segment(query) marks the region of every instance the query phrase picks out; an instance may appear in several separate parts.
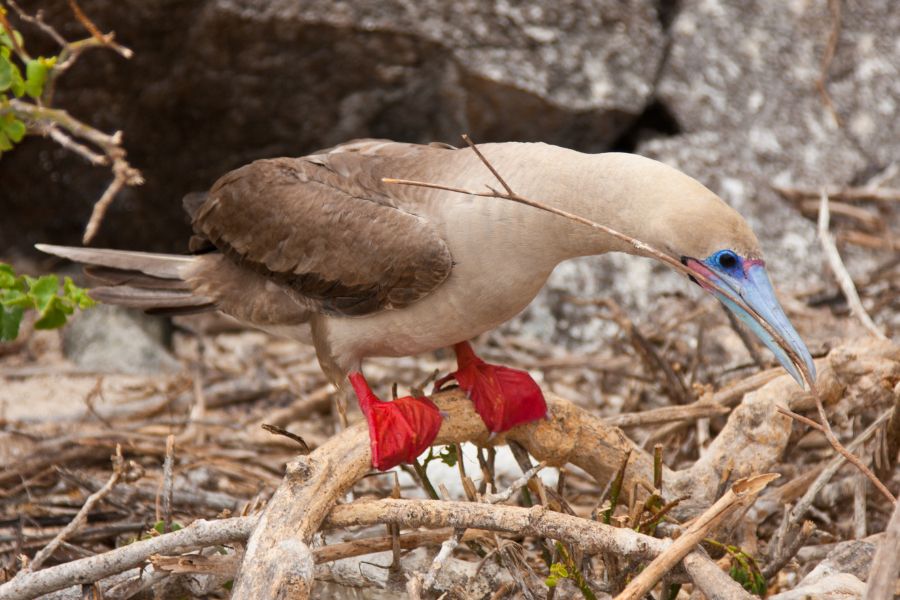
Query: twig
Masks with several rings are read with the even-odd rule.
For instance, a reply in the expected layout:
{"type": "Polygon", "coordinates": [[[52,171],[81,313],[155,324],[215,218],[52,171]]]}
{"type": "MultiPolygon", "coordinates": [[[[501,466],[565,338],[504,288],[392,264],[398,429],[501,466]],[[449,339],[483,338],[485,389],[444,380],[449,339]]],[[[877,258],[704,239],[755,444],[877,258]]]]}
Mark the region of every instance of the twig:
{"type": "Polygon", "coordinates": [[[131,58],[133,54],[131,50],[114,42],[113,39],[114,33],[103,34],[82,10],[75,0],[67,0],[70,8],[75,16],[97,42],[102,45],[112,49],[127,59],[131,58]]]}
{"type": "Polygon", "coordinates": [[[897,502],[893,495],[875,474],[857,457],[844,447],[834,434],[827,417],[821,398],[816,394],[814,398],[821,422],[824,426],[823,434],[835,450],[842,455],[855,466],[869,479],[882,495],[890,501],[892,505],[897,502]]]}
{"type": "Polygon", "coordinates": [[[829,208],[829,196],[823,191],[820,197],[818,224],[818,231],[820,242],[828,264],[849,304],[851,312],[859,319],[864,327],[878,339],[888,339],[885,335],[875,324],[863,306],[853,281],[845,267],[829,230],[830,213],[829,208]]]}
{"type": "Polygon", "coordinates": [[[824,433],[824,428],[822,425],[815,421],[788,409],[779,406],[775,409],[782,414],[798,421],[816,430],[824,433]]]}
{"type": "Polygon", "coordinates": [[[840,36],[842,13],[841,0],[829,0],[828,3],[832,19],[832,27],[828,38],[826,48],[822,60],[820,76],[816,83],[817,88],[822,97],[824,103],[838,126],[842,126],[842,120],[836,110],[827,88],[828,73],[835,54],[840,36]]]}
{"type": "Polygon", "coordinates": [[[475,144],[468,135],[464,133],[461,137],[468,145],[499,182],[505,190],[507,194],[511,196],[515,195],[511,188],[499,174],[489,161],[485,158],[475,144]]]}
{"type": "Polygon", "coordinates": [[[167,436],[165,457],[163,465],[163,475],[161,501],[161,513],[157,518],[163,522],[163,532],[166,533],[170,532],[173,498],[174,480],[174,454],[175,436],[171,434],[167,436]]]}
{"type": "MultiPolygon", "coordinates": [[[[895,202],[900,202],[900,189],[864,187],[851,187],[825,186],[824,191],[830,198],[843,201],[869,201],[890,203],[895,202]]],[[[774,186],[774,189],[787,199],[794,201],[810,198],[820,198],[824,188],[774,186]]]]}
{"type": "Polygon", "coordinates": [[[785,531],[782,535],[778,535],[778,547],[774,556],[761,572],[762,576],[767,580],[775,576],[797,553],[800,549],[812,535],[815,530],[815,526],[812,521],[806,520],[799,527],[799,531],[795,530],[796,525],[791,525],[786,514],[783,522],[785,525],[785,531]],[[793,535],[786,535],[790,533],[793,535]]]}
{"type": "MultiPolygon", "coordinates": [[[[316,564],[344,559],[367,554],[392,550],[395,539],[394,536],[387,535],[378,537],[364,538],[342,543],[331,544],[313,549],[313,554],[316,564]]],[[[453,535],[454,531],[448,528],[438,530],[408,533],[396,537],[400,549],[410,549],[425,546],[437,545],[446,540],[448,536],[453,535]]],[[[473,540],[483,536],[484,532],[473,530],[467,530],[461,541],[473,540]]]]}
{"type": "Polygon", "coordinates": [[[878,600],[892,597],[896,588],[897,575],[900,564],[900,524],[900,502],[894,508],[892,515],[874,557],[868,579],[868,587],[866,591],[865,600],[878,600]]]}
{"type": "Polygon", "coordinates": [[[33,24],[54,40],[59,46],[64,47],[67,45],[67,41],[58,33],[56,29],[49,25],[43,18],[43,13],[40,9],[33,17],[25,12],[17,3],[15,0],[7,0],[7,2],[16,12],[19,18],[24,21],[33,24]]]}
{"type": "Polygon", "coordinates": [[[692,403],[679,406],[669,406],[648,410],[643,412],[627,413],[604,418],[603,421],[607,424],[625,428],[659,424],[673,422],[687,422],[702,418],[721,416],[730,413],[730,408],[702,399],[692,403]]]}
{"type": "MultiPolygon", "coordinates": [[[[465,528],[457,528],[451,537],[442,544],[440,550],[435,557],[423,581],[423,589],[427,591],[433,588],[440,571],[443,567],[445,562],[462,540],[466,530],[465,528]]],[[[513,482],[507,489],[499,493],[486,495],[481,499],[488,504],[495,504],[507,501],[512,495],[525,486],[541,470],[547,466],[546,460],[525,471],[522,477],[513,482]]],[[[459,456],[457,460],[461,461],[463,457],[459,456]]]]}
{"type": "Polygon", "coordinates": [[[729,514],[736,509],[752,502],[755,498],[770,482],[780,476],[776,474],[764,474],[736,481],[722,498],[721,498],[691,524],[673,544],[642,570],[616,598],[616,600],[639,600],[645,596],[659,580],[679,562],[729,514]]]}
{"type": "Polygon", "coordinates": [[[257,517],[241,517],[214,521],[197,520],[181,530],[135,542],[99,555],[73,561],[34,572],[27,572],[0,586],[0,600],[24,600],[36,597],[80,583],[90,583],[141,565],[154,554],[172,555],[193,551],[199,548],[246,540],[257,521],[257,517]]]}
{"type": "Polygon", "coordinates": [[[307,454],[311,451],[308,445],[302,437],[293,433],[282,427],[264,422],[261,426],[262,429],[274,435],[280,435],[292,440],[298,444],[302,453],[307,454]]]}
{"type": "MultiPolygon", "coordinates": [[[[789,516],[789,521],[794,524],[798,524],[805,516],[818,493],[848,459],[846,453],[841,453],[832,459],[808,489],[802,498],[796,503],[789,516]]],[[[878,418],[848,445],[847,452],[855,450],[871,437],[890,416],[890,411],[887,411],[878,418]]],[[[823,427],[822,432],[828,436],[823,427]]]]}
{"type": "Polygon", "coordinates": [[[507,501],[517,492],[528,484],[528,483],[536,474],[547,466],[547,461],[541,461],[541,462],[527,470],[521,477],[516,480],[507,488],[504,491],[493,494],[488,494],[483,497],[484,501],[490,504],[495,504],[507,501]]]}
{"type": "Polygon", "coordinates": [[[68,538],[83,526],[94,506],[110,493],[124,474],[125,465],[120,445],[116,445],[116,454],[112,458],[113,472],[104,486],[99,490],[89,496],[73,519],[42,550],[38,552],[26,568],[22,569],[17,576],[38,570],[48,558],[52,556],[58,547],[68,538]]]}
{"type": "Polygon", "coordinates": [[[705,595],[708,600],[756,600],[757,596],[752,595],[726,573],[699,548],[687,554],[683,560],[685,570],[698,589],[705,595]]]}

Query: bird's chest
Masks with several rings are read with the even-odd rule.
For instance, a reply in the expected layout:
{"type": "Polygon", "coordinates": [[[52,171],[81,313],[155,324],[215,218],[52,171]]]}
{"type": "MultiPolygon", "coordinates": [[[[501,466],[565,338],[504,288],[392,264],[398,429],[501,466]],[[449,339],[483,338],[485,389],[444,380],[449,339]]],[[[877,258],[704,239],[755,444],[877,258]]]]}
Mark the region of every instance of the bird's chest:
{"type": "Polygon", "coordinates": [[[359,358],[370,356],[406,356],[430,351],[472,338],[510,319],[526,307],[540,290],[553,268],[552,264],[541,264],[537,261],[516,260],[514,253],[492,251],[490,261],[474,255],[461,258],[446,281],[430,295],[404,309],[383,311],[363,318],[334,320],[329,325],[332,349],[335,355],[359,358]]]}

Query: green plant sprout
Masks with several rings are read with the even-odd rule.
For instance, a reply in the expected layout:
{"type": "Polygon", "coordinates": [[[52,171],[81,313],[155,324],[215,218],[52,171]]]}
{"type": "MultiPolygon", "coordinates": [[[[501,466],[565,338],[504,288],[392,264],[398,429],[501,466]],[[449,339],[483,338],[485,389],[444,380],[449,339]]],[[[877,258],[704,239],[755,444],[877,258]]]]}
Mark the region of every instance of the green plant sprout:
{"type": "Polygon", "coordinates": [[[34,325],[35,329],[54,329],[63,326],[76,309],[84,310],[95,305],[95,301],[90,298],[85,290],[75,285],[70,277],[65,277],[61,287],[58,275],[45,275],[38,278],[33,278],[26,275],[18,275],[10,265],[0,262],[0,342],[14,341],[19,334],[20,324],[27,310],[36,310],[38,315],[34,325]]]}

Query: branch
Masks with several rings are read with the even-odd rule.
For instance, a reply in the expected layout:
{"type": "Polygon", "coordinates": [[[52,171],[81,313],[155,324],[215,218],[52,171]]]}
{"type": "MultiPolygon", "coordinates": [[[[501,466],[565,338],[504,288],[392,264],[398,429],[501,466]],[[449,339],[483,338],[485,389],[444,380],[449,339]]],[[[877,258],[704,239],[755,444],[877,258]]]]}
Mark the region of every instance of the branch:
{"type": "Polygon", "coordinates": [[[447,527],[485,529],[493,531],[512,533],[523,536],[546,537],[574,544],[588,554],[615,552],[630,558],[647,560],[655,557],[671,546],[669,542],[636,532],[628,528],[620,528],[575,516],[552,511],[539,504],[529,508],[468,502],[432,500],[384,499],[358,501],[351,504],[335,506],[325,521],[325,526],[336,527],[366,526],[380,524],[394,524],[406,528],[424,527],[429,528],[447,527]]]}
{"type": "Polygon", "coordinates": [[[889,598],[895,592],[898,572],[900,565],[900,526],[900,503],[897,503],[876,552],[868,578],[868,586],[864,600],[877,600],[881,598],[889,598]]]}
{"type": "MultiPolygon", "coordinates": [[[[234,598],[256,597],[277,590],[286,597],[306,597],[312,578],[311,569],[298,568],[294,558],[305,560],[306,548],[333,505],[361,478],[370,471],[371,459],[367,430],[364,424],[357,424],[335,436],[309,456],[302,456],[289,463],[285,479],[270,501],[248,544],[246,553],[234,587],[234,598]]],[[[471,403],[459,389],[434,395],[433,399],[446,414],[435,445],[471,441],[485,446],[517,441],[539,460],[558,466],[570,462],[584,469],[600,482],[613,476],[625,453],[630,450],[632,457],[625,478],[624,489],[646,495],[639,482],[652,481],[653,467],[652,457],[636,446],[618,429],[604,425],[600,419],[560,398],[546,393],[549,419],[517,427],[492,439],[471,403]]],[[[672,477],[671,471],[665,470],[664,477],[672,477]]]]}
{"type": "Polygon", "coordinates": [[[215,521],[197,520],[181,530],[145,540],[138,541],[105,553],[51,567],[16,578],[0,586],[0,600],[24,600],[36,597],[77,584],[89,584],[101,579],[141,565],[154,554],[176,554],[192,551],[202,547],[226,544],[246,540],[258,520],[254,517],[243,517],[215,521]]]}
{"type": "Polygon", "coordinates": [[[829,209],[829,196],[823,191],[820,197],[818,223],[818,233],[821,245],[828,264],[849,304],[851,311],[861,322],[864,327],[878,339],[887,339],[884,333],[877,327],[864,307],[854,284],[844,265],[829,229],[830,214],[829,209]]]}
{"type": "Polygon", "coordinates": [[[89,496],[73,519],[41,550],[37,553],[29,564],[19,572],[17,576],[38,570],[47,559],[51,557],[59,546],[86,523],[88,516],[95,506],[111,492],[123,475],[125,470],[125,464],[122,454],[121,445],[116,444],[116,454],[112,457],[113,467],[113,472],[103,487],[89,496]]]}
{"type": "Polygon", "coordinates": [[[737,481],[723,496],[688,527],[669,548],[657,557],[634,578],[620,594],[616,596],[616,600],[640,600],[673,568],[725,518],[736,509],[751,504],[759,493],[772,481],[781,476],[777,474],[764,474],[737,481]]]}

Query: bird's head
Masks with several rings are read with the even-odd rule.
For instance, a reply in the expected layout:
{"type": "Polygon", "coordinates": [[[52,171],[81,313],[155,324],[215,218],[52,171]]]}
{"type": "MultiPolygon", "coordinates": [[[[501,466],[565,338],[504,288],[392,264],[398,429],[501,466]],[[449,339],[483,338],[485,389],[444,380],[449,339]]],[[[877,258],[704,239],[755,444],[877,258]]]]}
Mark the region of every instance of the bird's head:
{"type": "Polygon", "coordinates": [[[806,383],[812,385],[815,380],[815,367],[810,353],[782,309],[770,280],[758,241],[749,225],[739,214],[706,188],[693,188],[693,198],[688,198],[669,213],[665,226],[668,231],[663,247],[668,254],[683,264],[692,280],[714,296],[761,340],[774,354],[781,364],[802,387],[806,383]]]}

